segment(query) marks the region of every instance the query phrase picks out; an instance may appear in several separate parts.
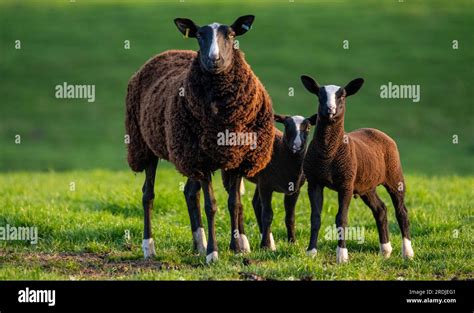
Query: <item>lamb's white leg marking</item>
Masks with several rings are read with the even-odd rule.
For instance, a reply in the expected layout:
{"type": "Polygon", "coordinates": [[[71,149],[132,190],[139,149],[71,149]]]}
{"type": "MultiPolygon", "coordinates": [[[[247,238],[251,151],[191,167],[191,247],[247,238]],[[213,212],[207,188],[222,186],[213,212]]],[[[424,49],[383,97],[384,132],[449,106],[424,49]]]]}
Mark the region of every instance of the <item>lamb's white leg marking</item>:
{"type": "Polygon", "coordinates": [[[317,250],[318,249],[314,248],[310,250],[308,250],[306,251],[306,255],[310,257],[314,257],[313,258],[317,255],[317,250]]]}
{"type": "Polygon", "coordinates": [[[414,252],[410,240],[406,238],[403,238],[402,249],[402,255],[404,258],[411,259],[414,257],[414,252]]]}
{"type": "Polygon", "coordinates": [[[142,242],[142,249],[144,254],[144,258],[148,258],[156,255],[154,243],[153,238],[148,238],[150,239],[144,239],[142,242]]]}
{"type": "Polygon", "coordinates": [[[215,262],[219,261],[218,260],[218,253],[217,251],[213,251],[213,252],[207,255],[206,258],[206,263],[209,264],[215,262]]]}
{"type": "Polygon", "coordinates": [[[244,234],[240,234],[239,237],[240,242],[240,246],[242,250],[243,253],[247,253],[251,252],[250,245],[247,236],[244,234]]]}
{"type": "Polygon", "coordinates": [[[193,239],[196,245],[196,247],[200,255],[206,255],[207,245],[207,241],[205,233],[204,228],[200,227],[194,232],[193,233],[193,239]]]}
{"type": "Polygon", "coordinates": [[[347,248],[341,248],[338,246],[336,250],[336,257],[337,263],[343,263],[348,262],[348,252],[347,248]]]}
{"type": "MultiPolygon", "coordinates": [[[[276,251],[276,247],[273,235],[271,232],[269,236],[270,238],[270,245],[269,249],[272,251],[276,251]]],[[[263,234],[261,234],[261,238],[263,238],[263,234]]]]}
{"type": "Polygon", "coordinates": [[[240,188],[240,194],[243,195],[245,194],[245,187],[243,178],[241,179],[240,188]]]}
{"type": "Polygon", "coordinates": [[[380,251],[383,257],[386,258],[386,259],[390,257],[392,252],[392,247],[390,242],[384,244],[380,244],[380,251]]]}

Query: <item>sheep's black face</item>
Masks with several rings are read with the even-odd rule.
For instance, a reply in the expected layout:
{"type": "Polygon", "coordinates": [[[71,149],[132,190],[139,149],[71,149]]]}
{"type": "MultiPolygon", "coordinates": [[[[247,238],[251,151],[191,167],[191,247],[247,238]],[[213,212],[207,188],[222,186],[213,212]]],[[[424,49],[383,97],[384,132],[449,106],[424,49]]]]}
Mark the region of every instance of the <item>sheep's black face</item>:
{"type": "Polygon", "coordinates": [[[239,18],[230,26],[215,23],[200,27],[195,24],[191,20],[178,18],[175,22],[179,30],[187,37],[196,38],[200,47],[199,54],[201,68],[205,71],[214,74],[222,73],[229,69],[233,64],[234,50],[234,38],[247,32],[250,28],[254,20],[254,16],[248,15],[239,18]]]}
{"type": "Polygon", "coordinates": [[[231,27],[216,23],[208,25],[199,28],[196,37],[200,47],[200,62],[202,69],[210,73],[218,73],[225,72],[232,65],[234,49],[234,41],[235,33],[231,27]]]}
{"type": "Polygon", "coordinates": [[[303,152],[305,149],[308,137],[310,131],[311,125],[314,125],[316,118],[316,116],[307,119],[301,116],[286,116],[274,114],[275,121],[283,124],[285,128],[283,140],[288,149],[294,153],[294,154],[303,152]]]}
{"type": "Polygon", "coordinates": [[[319,102],[318,113],[321,119],[332,121],[338,120],[344,116],[345,106],[345,101],[346,97],[355,94],[361,87],[364,81],[361,77],[353,80],[343,88],[335,85],[328,85],[320,87],[314,79],[308,76],[302,75],[301,80],[308,91],[318,96],[319,102]]]}

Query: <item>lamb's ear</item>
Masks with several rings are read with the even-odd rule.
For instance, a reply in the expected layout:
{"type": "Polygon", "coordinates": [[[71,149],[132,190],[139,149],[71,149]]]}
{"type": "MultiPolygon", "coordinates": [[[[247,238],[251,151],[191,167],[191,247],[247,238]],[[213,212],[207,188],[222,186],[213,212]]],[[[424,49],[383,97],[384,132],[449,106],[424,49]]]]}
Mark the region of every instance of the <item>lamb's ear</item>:
{"type": "Polygon", "coordinates": [[[250,31],[251,26],[254,21],[255,17],[254,15],[246,15],[238,18],[231,26],[231,27],[235,33],[236,37],[245,34],[249,29],[250,31]]]}
{"type": "Polygon", "coordinates": [[[286,118],[286,116],[277,114],[274,114],[274,120],[279,123],[284,123],[284,122],[286,118]]]}
{"type": "Polygon", "coordinates": [[[186,37],[195,38],[197,32],[199,28],[192,20],[184,18],[175,18],[174,21],[177,27],[182,34],[186,37]]]}
{"type": "Polygon", "coordinates": [[[358,92],[358,91],[362,86],[364,82],[364,79],[360,78],[357,78],[348,83],[344,88],[346,92],[346,96],[350,96],[358,92]]]}
{"type": "Polygon", "coordinates": [[[307,118],[307,120],[311,123],[309,124],[314,126],[316,124],[317,118],[317,114],[316,114],[312,115],[313,116],[307,118]]]}
{"type": "Polygon", "coordinates": [[[319,88],[320,88],[317,82],[311,77],[306,75],[302,75],[301,78],[301,80],[306,89],[311,93],[318,95],[319,95],[319,88]]]}

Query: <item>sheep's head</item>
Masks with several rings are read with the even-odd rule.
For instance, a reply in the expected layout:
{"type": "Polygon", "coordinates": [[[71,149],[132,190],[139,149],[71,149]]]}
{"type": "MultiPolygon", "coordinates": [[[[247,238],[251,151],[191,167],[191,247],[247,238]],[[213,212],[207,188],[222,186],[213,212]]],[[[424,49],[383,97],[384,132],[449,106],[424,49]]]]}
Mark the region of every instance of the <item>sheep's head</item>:
{"type": "Polygon", "coordinates": [[[174,21],[181,33],[187,37],[196,38],[198,42],[199,46],[200,63],[203,70],[210,73],[215,74],[224,72],[232,66],[234,54],[234,38],[244,34],[250,29],[255,17],[252,15],[247,15],[238,18],[231,26],[215,23],[200,27],[191,20],[183,18],[176,18],[174,21]]]}
{"type": "Polygon", "coordinates": [[[283,124],[285,128],[283,140],[289,150],[296,154],[304,151],[305,149],[309,133],[311,126],[315,124],[317,118],[317,114],[314,115],[308,118],[305,118],[301,116],[290,116],[274,114],[274,119],[275,121],[283,124]]]}
{"type": "Polygon", "coordinates": [[[316,95],[319,100],[319,104],[318,113],[321,119],[333,121],[343,118],[345,109],[345,101],[346,97],[355,94],[362,86],[365,81],[361,78],[354,79],[344,87],[340,87],[335,85],[328,85],[320,87],[314,79],[308,76],[304,75],[301,78],[303,84],[308,91],[316,95]]]}

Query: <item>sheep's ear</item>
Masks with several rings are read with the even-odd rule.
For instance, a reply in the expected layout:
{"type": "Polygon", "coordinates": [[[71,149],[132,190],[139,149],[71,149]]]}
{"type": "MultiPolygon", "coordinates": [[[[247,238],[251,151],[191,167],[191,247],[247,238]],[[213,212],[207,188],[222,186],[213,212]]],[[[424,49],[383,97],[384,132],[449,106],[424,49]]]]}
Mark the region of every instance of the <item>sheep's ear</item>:
{"type": "Polygon", "coordinates": [[[286,118],[286,116],[277,114],[274,114],[274,120],[279,123],[284,123],[284,122],[286,118]]]}
{"type": "Polygon", "coordinates": [[[251,28],[253,21],[254,23],[255,16],[253,15],[246,15],[238,18],[231,26],[231,27],[235,33],[236,37],[244,34],[251,28]]]}
{"type": "Polygon", "coordinates": [[[184,18],[176,18],[174,21],[177,27],[182,34],[186,37],[195,38],[197,32],[199,28],[192,20],[184,18]]]}
{"type": "Polygon", "coordinates": [[[311,93],[318,95],[319,95],[319,88],[320,88],[317,82],[311,77],[306,75],[302,75],[301,78],[301,80],[306,89],[311,93]]]}
{"type": "Polygon", "coordinates": [[[316,124],[317,118],[317,114],[316,114],[312,115],[313,116],[307,118],[307,120],[311,123],[309,124],[314,126],[316,124]]]}
{"type": "Polygon", "coordinates": [[[357,78],[348,83],[344,88],[346,92],[346,96],[350,96],[358,92],[358,91],[362,86],[364,82],[364,79],[360,78],[357,78]]]}

